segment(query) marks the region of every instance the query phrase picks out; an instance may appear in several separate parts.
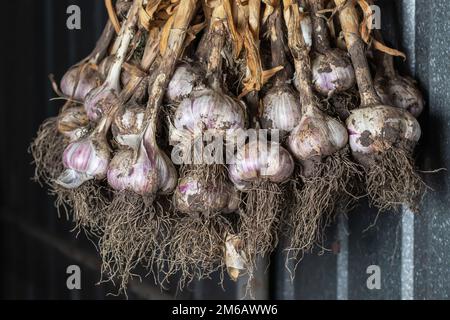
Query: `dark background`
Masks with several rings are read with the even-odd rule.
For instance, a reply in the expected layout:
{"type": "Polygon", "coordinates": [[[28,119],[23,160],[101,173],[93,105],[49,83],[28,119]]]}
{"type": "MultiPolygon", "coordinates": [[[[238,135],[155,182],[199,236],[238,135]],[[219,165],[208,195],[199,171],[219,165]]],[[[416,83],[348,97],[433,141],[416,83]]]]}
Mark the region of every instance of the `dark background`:
{"type": "MultiPolygon", "coordinates": [[[[96,285],[99,279],[98,257],[91,243],[82,235],[71,233],[72,224],[58,217],[51,197],[47,195],[46,189],[31,181],[34,171],[27,149],[41,122],[46,118],[57,114],[62,101],[48,101],[54,96],[47,76],[53,72],[58,80],[72,64],[79,61],[91,51],[106,21],[106,13],[102,0],[18,0],[2,2],[0,66],[0,242],[0,297],[10,299],[114,299],[106,294],[116,292],[111,285],[96,285]],[[66,268],[73,264],[80,265],[82,272],[82,291],[69,291],[66,286],[66,268]],[[71,3],[81,7],[82,30],[69,31],[66,27],[66,9],[71,3]]],[[[309,254],[297,268],[296,277],[292,284],[281,253],[274,254],[269,269],[257,279],[257,297],[285,299],[433,299],[450,299],[450,209],[448,173],[442,172],[438,174],[424,174],[427,184],[435,190],[429,191],[420,214],[414,216],[407,212],[382,214],[374,227],[364,231],[376,220],[376,211],[363,205],[329,229],[326,248],[335,248],[320,254],[309,254]],[[369,265],[380,265],[382,282],[380,290],[369,290],[366,285],[367,275],[366,270],[369,265]]],[[[423,171],[449,167],[450,103],[450,24],[448,16],[450,1],[440,0],[379,1],[383,9],[383,33],[393,45],[407,52],[408,62],[400,64],[401,69],[417,78],[427,99],[427,109],[420,119],[424,133],[418,151],[418,162],[423,171]]],[[[190,298],[201,299],[242,298],[242,283],[225,283],[225,291],[218,286],[219,275],[213,279],[192,284],[189,289],[178,293],[173,289],[162,292],[149,281],[133,282],[129,291],[129,298],[190,298]]]]}

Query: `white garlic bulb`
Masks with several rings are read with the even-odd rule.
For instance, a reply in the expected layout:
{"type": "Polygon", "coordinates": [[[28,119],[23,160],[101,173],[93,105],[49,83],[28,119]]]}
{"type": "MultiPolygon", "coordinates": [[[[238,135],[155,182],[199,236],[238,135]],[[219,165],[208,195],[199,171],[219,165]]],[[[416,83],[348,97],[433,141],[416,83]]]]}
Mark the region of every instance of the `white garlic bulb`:
{"type": "Polygon", "coordinates": [[[176,131],[183,131],[192,136],[190,137],[195,137],[199,131],[202,132],[207,130],[211,131],[223,132],[227,131],[229,133],[236,130],[245,128],[246,120],[244,109],[241,103],[226,95],[218,91],[210,89],[203,89],[192,92],[190,97],[183,100],[178,107],[175,114],[173,124],[175,129],[170,131],[171,141],[178,141],[180,136],[186,136],[186,134],[181,134],[176,131]]]}
{"type": "Polygon", "coordinates": [[[347,53],[339,49],[329,49],[324,54],[316,53],[312,63],[313,83],[315,90],[324,96],[330,96],[336,93],[343,92],[353,87],[356,81],[354,70],[347,53]]]}
{"type": "Polygon", "coordinates": [[[230,179],[238,189],[245,190],[249,188],[253,182],[268,181],[275,183],[282,183],[288,180],[294,172],[294,162],[289,152],[276,142],[265,141],[262,139],[259,141],[252,141],[245,145],[242,150],[238,150],[232,162],[229,166],[229,175],[230,179]]]}
{"type": "Polygon", "coordinates": [[[297,93],[288,86],[275,86],[269,90],[262,100],[262,113],[260,120],[262,128],[267,129],[277,129],[282,131],[289,132],[295,128],[300,121],[301,117],[301,113],[300,100],[297,93]]]}
{"type": "Polygon", "coordinates": [[[304,114],[299,124],[291,133],[288,140],[290,150],[297,159],[302,160],[307,160],[316,157],[326,157],[345,147],[348,141],[348,135],[345,126],[335,119],[327,115],[316,107],[311,105],[304,107],[304,114]]]}
{"type": "Polygon", "coordinates": [[[218,212],[225,213],[230,213],[236,211],[238,208],[240,201],[239,195],[232,185],[224,181],[218,182],[214,185],[213,184],[207,185],[194,175],[188,175],[179,181],[177,188],[175,190],[173,199],[176,207],[179,211],[188,214],[202,213],[209,212],[214,213],[218,212]]]}
{"type": "Polygon", "coordinates": [[[173,74],[171,79],[165,92],[165,97],[168,102],[174,104],[178,103],[182,100],[187,97],[197,88],[201,87],[201,77],[199,69],[186,63],[184,63],[178,66],[173,74]]]}
{"type": "Polygon", "coordinates": [[[419,124],[415,118],[408,112],[402,109],[381,105],[379,106],[362,108],[353,110],[346,121],[349,137],[350,146],[353,153],[370,154],[374,154],[382,152],[392,145],[404,148],[411,148],[419,141],[421,134],[421,129],[419,124]],[[409,146],[404,144],[411,144],[409,146]]]}

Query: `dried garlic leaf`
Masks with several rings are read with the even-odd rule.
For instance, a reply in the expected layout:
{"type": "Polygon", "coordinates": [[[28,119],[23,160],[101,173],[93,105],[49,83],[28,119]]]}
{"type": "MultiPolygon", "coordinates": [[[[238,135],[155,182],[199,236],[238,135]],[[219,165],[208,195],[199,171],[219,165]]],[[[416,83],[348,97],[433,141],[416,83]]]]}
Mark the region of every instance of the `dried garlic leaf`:
{"type": "Polygon", "coordinates": [[[173,15],[169,17],[169,18],[166,22],[162,30],[161,35],[160,50],[160,54],[163,55],[166,50],[168,45],[168,41],[170,33],[171,30],[174,23],[174,19],[175,15],[173,15]]]}
{"type": "Polygon", "coordinates": [[[360,25],[360,33],[361,37],[366,44],[373,45],[374,48],[380,51],[393,56],[399,56],[406,60],[406,55],[400,51],[388,47],[382,43],[378,41],[371,36],[371,31],[372,31],[370,27],[373,23],[374,15],[372,10],[370,6],[366,0],[358,0],[358,3],[364,13],[364,17],[362,22],[360,25]]]}

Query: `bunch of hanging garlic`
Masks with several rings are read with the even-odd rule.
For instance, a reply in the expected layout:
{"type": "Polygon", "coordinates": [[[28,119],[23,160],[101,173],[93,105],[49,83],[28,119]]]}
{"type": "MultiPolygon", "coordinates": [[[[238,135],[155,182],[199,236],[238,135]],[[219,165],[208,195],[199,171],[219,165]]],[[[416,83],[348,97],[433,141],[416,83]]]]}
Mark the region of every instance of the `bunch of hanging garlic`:
{"type": "Polygon", "coordinates": [[[358,1],[359,6],[344,0],[285,0],[233,2],[225,0],[183,0],[161,1],[139,0],[106,0],[107,10],[110,18],[93,52],[66,72],[59,85],[52,83],[58,95],[67,100],[58,115],[45,121],[31,147],[38,179],[49,184],[59,206],[72,209],[74,221],[98,241],[104,278],[119,282],[120,289],[124,289],[138,266],[148,267],[163,286],[177,273],[180,287],[194,280],[208,277],[216,270],[226,269],[233,281],[247,273],[251,285],[259,259],[270,255],[277,245],[280,233],[284,233],[289,257],[300,257],[322,241],[324,227],[333,221],[334,214],[345,210],[349,199],[355,200],[361,183],[371,203],[381,210],[394,209],[404,204],[416,209],[424,192],[423,182],[415,170],[412,154],[421,134],[417,119],[424,107],[423,97],[412,79],[401,76],[395,69],[392,53],[400,54],[384,45],[380,34],[365,29],[368,3],[364,0],[358,1]],[[365,46],[372,46],[376,72],[371,73],[365,46]],[[345,47],[332,36],[340,29],[345,39],[345,47]],[[340,19],[324,16],[333,11],[340,19]]]}

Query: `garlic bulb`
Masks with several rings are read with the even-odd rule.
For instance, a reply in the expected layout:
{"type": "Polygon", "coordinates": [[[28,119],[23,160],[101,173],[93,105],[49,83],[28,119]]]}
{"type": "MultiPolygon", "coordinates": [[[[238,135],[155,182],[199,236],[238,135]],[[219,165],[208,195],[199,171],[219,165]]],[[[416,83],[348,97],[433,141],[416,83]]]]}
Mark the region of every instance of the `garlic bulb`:
{"type": "Polygon", "coordinates": [[[85,106],[87,114],[90,120],[97,121],[115,105],[120,103],[118,96],[120,92],[120,78],[122,65],[125,60],[128,47],[134,34],[134,27],[137,21],[139,5],[139,1],[134,1],[132,6],[129,11],[126,23],[123,24],[120,35],[116,40],[116,44],[119,44],[114,62],[109,71],[106,79],[101,86],[91,91],[87,96],[85,100],[85,106]]]}
{"type": "Polygon", "coordinates": [[[98,87],[103,82],[103,78],[98,68],[98,63],[106,54],[110,43],[114,35],[114,29],[110,21],[108,21],[94,49],[88,57],[67,71],[61,80],[60,87],[63,94],[76,100],[83,102],[90,91],[98,87]]]}
{"type": "Polygon", "coordinates": [[[191,65],[184,63],[177,67],[169,83],[165,93],[165,97],[168,102],[174,104],[178,103],[182,100],[190,95],[194,89],[200,87],[201,79],[200,70],[191,65]]]}
{"type": "Polygon", "coordinates": [[[112,126],[112,132],[115,139],[117,143],[123,146],[127,146],[136,149],[139,147],[141,136],[146,124],[145,121],[145,108],[140,106],[137,104],[131,104],[133,105],[128,105],[118,111],[114,118],[112,126]]]}
{"type": "Polygon", "coordinates": [[[314,53],[312,63],[312,80],[315,90],[323,96],[330,97],[335,93],[343,92],[353,87],[356,81],[353,66],[347,53],[339,48],[331,48],[330,39],[328,32],[328,27],[324,18],[319,16],[319,12],[326,8],[326,0],[308,0],[310,5],[313,28],[313,41],[314,53]]]}
{"type": "Polygon", "coordinates": [[[198,131],[211,130],[220,131],[231,133],[236,130],[245,128],[246,122],[244,108],[241,103],[235,100],[219,91],[210,89],[202,89],[191,93],[190,97],[184,99],[177,108],[174,118],[174,124],[175,130],[171,130],[171,141],[177,141],[179,132],[176,131],[183,131],[194,137],[198,131]]]}
{"type": "Polygon", "coordinates": [[[277,129],[288,132],[294,129],[300,121],[301,117],[301,110],[299,96],[289,86],[285,85],[286,86],[275,86],[271,89],[268,92],[263,98],[262,103],[263,110],[260,119],[261,126],[265,129],[277,129]]]}
{"type": "Polygon", "coordinates": [[[105,136],[96,132],[88,137],[70,144],[65,150],[63,154],[63,163],[66,169],[57,179],[56,183],[67,189],[73,189],[77,188],[87,181],[94,179],[102,179],[106,177],[108,166],[110,159],[110,150],[105,136]]]}
{"type": "Polygon", "coordinates": [[[96,88],[101,84],[103,80],[101,75],[98,71],[98,69],[96,65],[92,63],[87,63],[71,68],[63,77],[61,81],[60,86],[62,93],[67,96],[79,101],[84,101],[86,97],[90,91],[96,88]]]}
{"type": "Polygon", "coordinates": [[[210,212],[215,213],[219,212],[224,213],[230,213],[236,211],[238,208],[240,201],[239,195],[232,185],[224,181],[219,182],[214,185],[206,185],[194,175],[188,175],[179,181],[173,197],[176,208],[181,212],[187,214],[203,213],[210,212]]]}
{"type": "MultiPolygon", "coordinates": [[[[401,109],[380,105],[379,106],[362,108],[353,110],[346,122],[349,134],[350,147],[355,155],[362,154],[375,154],[382,151],[391,146],[398,146],[402,148],[411,149],[417,142],[420,138],[421,134],[420,126],[416,119],[409,113],[401,109]]],[[[359,158],[357,160],[365,160],[359,158]]]]}
{"type": "Polygon", "coordinates": [[[424,106],[424,100],[422,94],[412,79],[396,74],[394,77],[390,77],[376,76],[374,84],[377,93],[380,97],[383,104],[392,106],[409,111],[416,119],[422,113],[424,106]]]}
{"type": "Polygon", "coordinates": [[[288,140],[289,147],[294,156],[300,160],[307,160],[316,157],[323,157],[331,155],[344,147],[348,141],[348,135],[345,127],[337,120],[327,115],[314,106],[306,106],[301,121],[291,133],[288,140]]]}
{"type": "Polygon", "coordinates": [[[72,142],[77,140],[84,136],[88,132],[89,121],[83,106],[72,106],[61,111],[57,118],[57,128],[60,133],[67,138],[72,142]]]}
{"type": "Polygon", "coordinates": [[[153,195],[158,192],[162,194],[171,192],[175,188],[177,180],[177,175],[174,166],[164,153],[160,151],[156,145],[150,144],[142,144],[140,149],[137,151],[130,149],[122,149],[115,155],[109,166],[107,176],[109,185],[116,191],[131,191],[140,195],[153,195]]]}
{"type": "Polygon", "coordinates": [[[347,53],[339,49],[330,49],[323,54],[319,53],[316,54],[312,64],[313,84],[316,91],[325,96],[330,96],[338,92],[343,92],[353,87],[355,83],[355,76],[353,67],[347,53]]]}
{"type": "Polygon", "coordinates": [[[245,190],[249,188],[253,182],[268,181],[275,183],[282,183],[288,180],[294,172],[294,162],[289,152],[277,143],[261,140],[259,141],[252,141],[244,146],[243,150],[238,150],[232,163],[229,167],[229,175],[230,179],[238,189],[245,190]]]}

